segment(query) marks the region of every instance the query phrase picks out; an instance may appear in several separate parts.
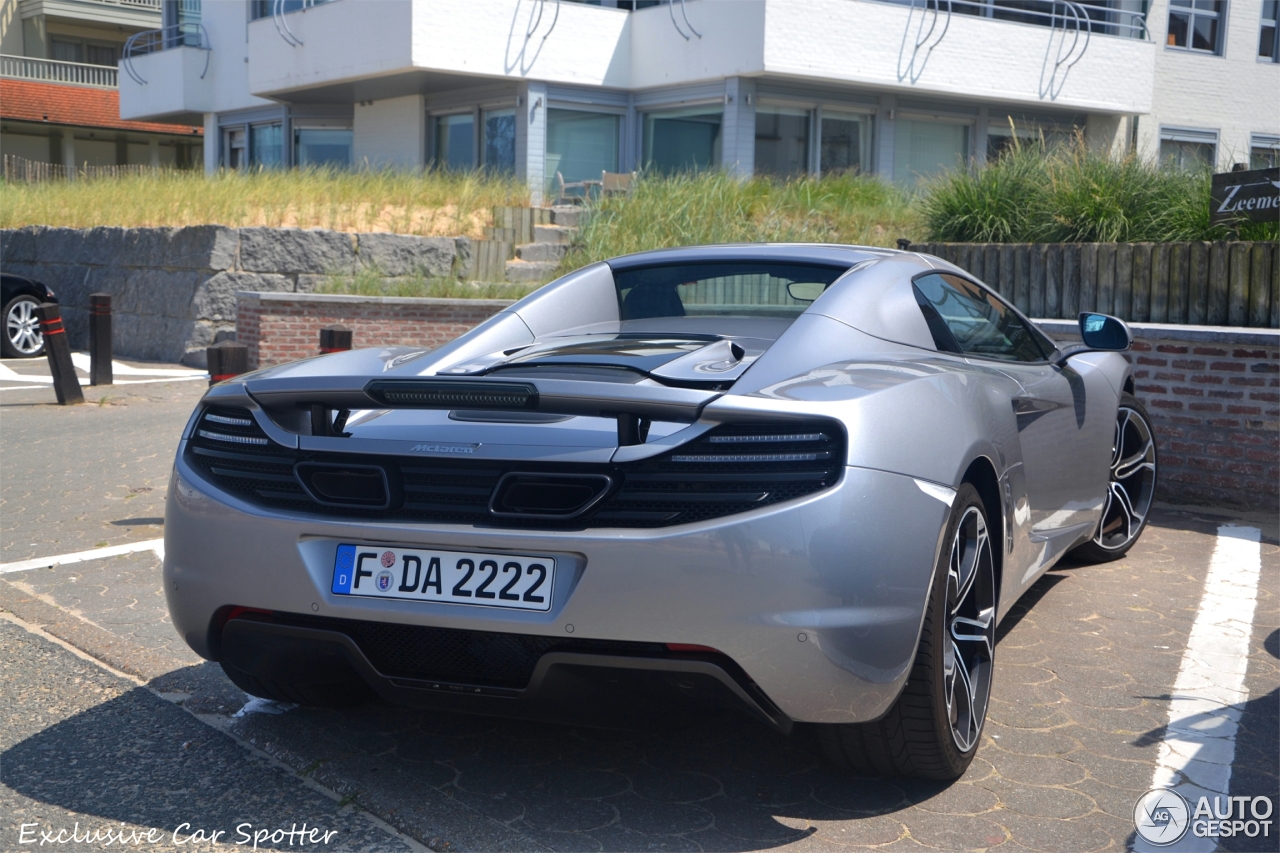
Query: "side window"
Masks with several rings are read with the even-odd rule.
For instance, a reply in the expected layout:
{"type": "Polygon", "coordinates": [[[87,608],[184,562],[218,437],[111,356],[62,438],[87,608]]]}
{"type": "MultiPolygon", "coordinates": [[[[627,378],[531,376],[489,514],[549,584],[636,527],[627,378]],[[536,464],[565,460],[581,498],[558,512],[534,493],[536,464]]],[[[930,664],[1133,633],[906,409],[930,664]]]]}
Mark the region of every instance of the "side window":
{"type": "Polygon", "coordinates": [[[978,356],[1025,362],[1043,361],[1047,353],[1038,342],[1035,332],[1003,302],[977,284],[951,274],[933,273],[914,279],[918,300],[923,297],[922,309],[941,350],[957,351],[978,356]],[[935,328],[940,321],[949,334],[954,346],[935,328]],[[930,307],[937,315],[930,320],[930,307]]]}

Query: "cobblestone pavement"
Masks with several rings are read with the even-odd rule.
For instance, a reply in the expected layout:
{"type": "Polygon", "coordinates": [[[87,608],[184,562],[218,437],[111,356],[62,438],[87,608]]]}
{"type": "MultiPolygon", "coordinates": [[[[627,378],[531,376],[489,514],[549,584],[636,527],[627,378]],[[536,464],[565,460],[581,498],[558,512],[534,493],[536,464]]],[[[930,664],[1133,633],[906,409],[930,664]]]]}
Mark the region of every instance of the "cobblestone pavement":
{"type": "MultiPolygon", "coordinates": [[[[1106,565],[1062,565],[1037,582],[1001,626],[993,697],[983,745],[967,776],[953,785],[848,777],[823,765],[805,731],[787,739],[749,720],[709,710],[702,718],[638,731],[612,731],[371,706],[340,712],[250,704],[270,712],[234,714],[247,701],[212,664],[199,662],[171,633],[159,588],[159,560],[149,551],[83,564],[0,575],[0,607],[146,681],[152,690],[180,700],[188,710],[436,849],[469,850],[832,850],[873,847],[884,850],[1088,851],[1126,848],[1133,837],[1133,802],[1149,788],[1175,679],[1200,600],[1220,515],[1164,507],[1128,558],[1106,565]]],[[[1280,558],[1274,519],[1251,518],[1244,522],[1263,527],[1262,570],[1247,679],[1250,697],[1239,726],[1231,794],[1277,796],[1280,717],[1280,558]]],[[[137,413],[152,405],[153,431],[176,433],[190,408],[171,416],[163,403],[138,403],[137,413]]],[[[1223,845],[1232,850],[1275,850],[1274,837],[1261,846],[1243,839],[1223,845]]],[[[63,524],[68,538],[96,515],[63,524]]],[[[122,430],[118,451],[128,457],[130,440],[122,430]]],[[[105,493],[102,482],[86,483],[86,494],[105,493]]],[[[3,498],[24,485],[4,481],[3,498]]]]}

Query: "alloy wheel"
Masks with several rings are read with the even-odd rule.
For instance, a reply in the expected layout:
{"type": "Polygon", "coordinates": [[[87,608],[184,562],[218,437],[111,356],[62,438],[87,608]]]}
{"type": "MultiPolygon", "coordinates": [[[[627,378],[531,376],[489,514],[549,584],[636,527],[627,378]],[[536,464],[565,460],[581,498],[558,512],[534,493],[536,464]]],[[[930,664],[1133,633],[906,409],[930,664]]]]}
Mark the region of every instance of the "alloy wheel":
{"type": "Polygon", "coordinates": [[[993,556],[985,518],[977,506],[969,506],[961,518],[952,542],[948,566],[946,609],[948,644],[943,653],[943,685],[951,734],[957,748],[963,753],[975,748],[981,732],[989,700],[995,639],[995,592],[993,556]]]}
{"type": "Polygon", "coordinates": [[[6,318],[6,334],[13,349],[25,356],[35,355],[43,345],[43,337],[39,327],[39,320],[36,314],[36,302],[26,299],[18,299],[11,305],[6,318]]]}
{"type": "Polygon", "coordinates": [[[1147,420],[1133,408],[1121,406],[1118,412],[1109,476],[1108,491],[1101,520],[1093,542],[1105,550],[1117,550],[1126,547],[1140,534],[1153,498],[1156,473],[1156,454],[1155,443],[1147,420]]]}

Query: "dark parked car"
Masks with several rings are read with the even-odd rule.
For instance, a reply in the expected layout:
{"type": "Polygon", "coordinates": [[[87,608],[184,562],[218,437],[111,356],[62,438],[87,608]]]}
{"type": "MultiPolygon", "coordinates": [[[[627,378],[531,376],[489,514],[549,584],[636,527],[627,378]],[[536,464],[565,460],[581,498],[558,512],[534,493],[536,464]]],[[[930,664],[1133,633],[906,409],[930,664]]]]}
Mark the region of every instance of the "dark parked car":
{"type": "Polygon", "coordinates": [[[3,304],[5,323],[4,334],[0,344],[5,358],[29,358],[44,354],[44,343],[36,310],[41,302],[58,302],[54,292],[43,284],[18,275],[2,274],[0,278],[0,300],[3,304]]]}

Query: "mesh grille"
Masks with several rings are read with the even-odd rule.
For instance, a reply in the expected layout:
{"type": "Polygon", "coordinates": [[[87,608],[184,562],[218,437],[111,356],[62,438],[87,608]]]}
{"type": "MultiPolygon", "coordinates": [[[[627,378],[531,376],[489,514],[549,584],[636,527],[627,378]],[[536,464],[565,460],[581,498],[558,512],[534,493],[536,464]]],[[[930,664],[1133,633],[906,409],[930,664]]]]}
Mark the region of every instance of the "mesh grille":
{"type": "Polygon", "coordinates": [[[450,459],[423,461],[368,455],[299,452],[271,442],[246,409],[209,408],[199,421],[189,449],[192,460],[227,490],[261,505],[343,517],[380,518],[527,527],[664,527],[720,517],[800,498],[833,486],[840,476],[844,458],[843,433],[833,422],[814,421],[721,426],[667,454],[634,463],[614,465],[581,465],[450,459]],[[609,475],[617,485],[613,493],[582,516],[565,522],[531,517],[498,519],[488,514],[489,499],[502,476],[509,472],[609,475]],[[300,461],[379,465],[387,471],[394,493],[390,510],[326,506],[314,502],[293,475],[294,465],[300,461]]]}
{"type": "Polygon", "coordinates": [[[550,651],[558,651],[629,656],[663,657],[668,653],[664,644],[603,640],[579,640],[529,635],[462,630],[277,613],[268,618],[269,622],[335,631],[349,636],[379,672],[388,677],[518,689],[526,687],[542,655],[550,651]]]}

